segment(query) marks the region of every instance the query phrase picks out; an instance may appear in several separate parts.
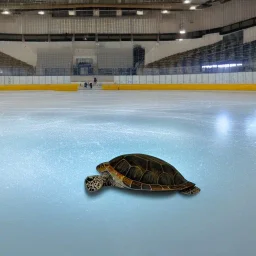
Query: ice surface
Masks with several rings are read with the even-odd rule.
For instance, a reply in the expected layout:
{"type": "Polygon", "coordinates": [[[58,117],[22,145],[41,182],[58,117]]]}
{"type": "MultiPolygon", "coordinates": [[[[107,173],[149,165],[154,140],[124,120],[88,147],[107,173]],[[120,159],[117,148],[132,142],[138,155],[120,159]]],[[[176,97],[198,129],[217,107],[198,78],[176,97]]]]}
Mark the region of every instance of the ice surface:
{"type": "Polygon", "coordinates": [[[256,206],[255,202],[256,186],[256,94],[237,92],[215,92],[132,91],[82,91],[69,93],[57,92],[0,92],[0,256],[25,255],[98,256],[158,256],[184,256],[255,255],[256,243],[256,206]],[[108,188],[96,194],[88,195],[84,189],[85,176],[97,174],[96,165],[121,154],[134,152],[150,154],[170,162],[189,180],[196,183],[202,190],[197,196],[191,197],[166,193],[140,193],[108,188]]]}

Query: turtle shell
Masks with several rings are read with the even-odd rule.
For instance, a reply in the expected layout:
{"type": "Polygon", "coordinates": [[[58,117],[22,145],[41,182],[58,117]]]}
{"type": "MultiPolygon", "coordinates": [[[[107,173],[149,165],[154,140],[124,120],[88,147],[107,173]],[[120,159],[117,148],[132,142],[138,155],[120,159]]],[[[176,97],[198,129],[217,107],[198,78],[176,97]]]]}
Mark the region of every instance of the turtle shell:
{"type": "Polygon", "coordinates": [[[126,186],[133,189],[148,190],[181,190],[189,188],[194,186],[195,184],[188,181],[183,177],[175,167],[168,163],[158,158],[151,156],[143,154],[129,154],[125,155],[121,155],[109,161],[111,167],[110,174],[117,179],[118,179],[126,186]]]}

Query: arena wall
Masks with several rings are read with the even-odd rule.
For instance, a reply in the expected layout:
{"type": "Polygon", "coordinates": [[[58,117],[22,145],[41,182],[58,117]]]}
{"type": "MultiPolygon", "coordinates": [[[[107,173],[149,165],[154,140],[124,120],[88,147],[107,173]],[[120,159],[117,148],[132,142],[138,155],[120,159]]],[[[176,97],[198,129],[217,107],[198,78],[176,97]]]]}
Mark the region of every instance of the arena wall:
{"type": "Polygon", "coordinates": [[[50,74],[54,74],[54,70],[52,69],[57,69],[57,70],[61,69],[65,69],[67,74],[67,75],[71,75],[67,73],[72,71],[71,70],[73,63],[73,54],[72,50],[68,47],[67,48],[63,47],[64,48],[56,49],[38,49],[37,58],[37,63],[36,67],[37,75],[44,75],[45,73],[45,69],[49,70],[50,74]]]}
{"type": "Polygon", "coordinates": [[[215,43],[222,40],[223,36],[222,36],[218,34],[211,34],[198,39],[188,39],[181,41],[175,41],[163,42],[160,44],[154,46],[150,51],[146,53],[145,58],[145,65],[161,59],[168,56],[198,48],[215,43]]]}
{"type": "Polygon", "coordinates": [[[37,62],[37,52],[31,47],[26,43],[22,42],[13,42],[3,41],[1,42],[0,43],[0,51],[4,53],[22,61],[26,63],[35,67],[37,62]]]}
{"type": "Polygon", "coordinates": [[[105,18],[100,17],[96,18],[80,18],[76,17],[68,18],[55,18],[37,15],[26,14],[6,17],[0,17],[0,33],[29,34],[39,34],[88,33],[113,33],[115,34],[126,33],[130,34],[135,33],[177,33],[180,27],[181,20],[187,31],[195,31],[215,28],[225,26],[251,18],[256,17],[256,9],[255,0],[233,0],[224,4],[219,4],[201,11],[196,11],[173,13],[166,15],[162,15],[158,12],[150,12],[141,17],[133,17],[129,18],[125,17],[105,18]]]}
{"type": "MultiPolygon", "coordinates": [[[[132,54],[133,44],[130,42],[101,42],[98,47],[94,42],[18,42],[5,42],[0,42],[0,51],[11,56],[27,63],[35,67],[41,68],[42,67],[52,67],[53,65],[57,68],[61,68],[66,67],[67,58],[65,56],[70,53],[73,55],[69,57],[68,62],[76,63],[76,58],[92,58],[94,66],[99,64],[99,69],[104,63],[105,67],[113,68],[124,67],[131,67],[133,58],[132,54]]],[[[144,47],[147,52],[155,46],[156,42],[135,42],[144,47]]]]}
{"type": "Polygon", "coordinates": [[[189,12],[189,15],[186,15],[187,19],[185,24],[187,28],[187,31],[203,30],[208,29],[221,27],[225,26],[242,21],[255,17],[256,17],[256,7],[255,0],[234,0],[221,4],[217,4],[212,7],[204,9],[205,10],[193,12],[189,12]]]}
{"type": "MultiPolygon", "coordinates": [[[[0,42],[0,51],[11,56],[27,63],[35,67],[52,67],[59,68],[66,67],[65,60],[66,53],[71,53],[68,62],[76,63],[76,58],[91,58],[93,61],[93,65],[99,65],[99,67],[109,68],[128,67],[132,62],[132,48],[135,43],[129,42],[100,42],[99,47],[93,42],[12,42],[0,42]]],[[[138,44],[145,48],[145,64],[153,62],[168,56],[187,51],[204,46],[215,43],[222,40],[223,36],[216,33],[217,34],[210,34],[198,39],[187,39],[182,41],[152,42],[136,42],[138,44]]],[[[256,40],[256,27],[254,27],[243,30],[244,36],[244,43],[250,42],[256,40]]]]}
{"type": "Polygon", "coordinates": [[[248,43],[256,40],[256,27],[252,27],[252,28],[245,29],[244,32],[244,43],[248,43]]]}
{"type": "MultiPolygon", "coordinates": [[[[63,68],[64,67],[68,68],[66,62],[76,62],[76,58],[82,58],[84,57],[93,59],[93,65],[99,65],[99,67],[110,68],[129,67],[132,63],[132,51],[133,45],[138,44],[145,48],[145,64],[153,62],[168,56],[187,51],[204,46],[215,43],[222,40],[223,36],[216,33],[217,34],[210,34],[198,39],[187,39],[182,41],[152,42],[100,42],[99,47],[93,42],[15,42],[0,42],[0,51],[11,56],[38,68],[47,67],[63,68]],[[70,52],[68,59],[64,57],[70,52]]],[[[256,40],[256,27],[254,27],[243,30],[244,36],[244,43],[250,42],[256,40]]]]}
{"type": "Polygon", "coordinates": [[[103,48],[99,48],[97,53],[97,57],[98,65],[97,63],[98,68],[129,68],[133,66],[133,51],[132,47],[128,48],[110,49],[103,48]]]}

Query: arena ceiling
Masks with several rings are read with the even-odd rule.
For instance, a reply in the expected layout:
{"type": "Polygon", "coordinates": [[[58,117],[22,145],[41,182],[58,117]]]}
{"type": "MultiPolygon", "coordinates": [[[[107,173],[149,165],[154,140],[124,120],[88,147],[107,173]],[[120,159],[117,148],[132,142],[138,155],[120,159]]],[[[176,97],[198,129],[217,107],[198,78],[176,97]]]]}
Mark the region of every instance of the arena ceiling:
{"type": "Polygon", "coordinates": [[[191,6],[196,6],[197,9],[202,9],[210,7],[215,4],[225,3],[233,0],[56,0],[52,1],[46,0],[0,0],[0,9],[21,10],[57,10],[67,9],[98,8],[126,9],[146,9],[159,10],[166,9],[172,11],[179,11],[190,10],[191,6]]]}

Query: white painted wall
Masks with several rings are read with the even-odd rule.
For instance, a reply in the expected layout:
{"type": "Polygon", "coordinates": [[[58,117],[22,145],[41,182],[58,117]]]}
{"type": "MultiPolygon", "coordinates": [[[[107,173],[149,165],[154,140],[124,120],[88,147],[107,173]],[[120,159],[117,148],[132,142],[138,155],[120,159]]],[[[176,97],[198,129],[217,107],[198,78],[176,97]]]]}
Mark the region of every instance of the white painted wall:
{"type": "Polygon", "coordinates": [[[80,44],[70,42],[61,44],[62,43],[50,43],[45,43],[46,47],[41,47],[42,45],[41,43],[37,49],[37,68],[47,68],[51,67],[56,68],[68,68],[72,66],[72,62],[75,63],[75,58],[92,58],[94,62],[92,63],[99,68],[127,68],[132,67],[133,61],[133,46],[130,42],[125,45],[120,43],[116,44],[109,43],[101,44],[98,47],[94,42],[93,44],[81,43],[80,44]],[[80,48],[82,47],[89,47],[87,48],[80,48]],[[131,48],[126,48],[129,46],[131,48]]]}
{"type": "Polygon", "coordinates": [[[237,73],[226,73],[204,74],[196,74],[174,75],[164,75],[154,76],[150,75],[140,76],[114,76],[114,83],[119,84],[256,84],[256,72],[239,72],[237,73]]]}
{"type": "Polygon", "coordinates": [[[68,19],[62,18],[53,18],[49,16],[32,15],[0,16],[0,33],[13,33],[36,34],[44,34],[51,33],[55,34],[64,33],[144,33],[174,33],[178,31],[181,23],[182,22],[187,31],[191,31],[209,29],[224,26],[251,18],[256,16],[256,7],[255,0],[233,0],[224,4],[217,4],[210,8],[198,11],[176,12],[166,15],[162,15],[160,12],[147,14],[141,17],[131,18],[124,17],[108,18],[81,18],[73,17],[68,19]]]}
{"type": "Polygon", "coordinates": [[[73,59],[73,54],[69,47],[65,48],[64,46],[63,48],[57,49],[42,49],[38,50],[37,57],[37,63],[36,67],[38,72],[36,73],[39,74],[44,74],[43,69],[50,68],[66,69],[71,71],[73,59]]]}
{"type": "Polygon", "coordinates": [[[36,66],[37,58],[37,53],[30,47],[28,43],[20,42],[0,42],[0,51],[12,57],[22,61],[26,63],[35,67],[36,66]]]}
{"type": "MultiPolygon", "coordinates": [[[[25,42],[0,42],[0,51],[1,51],[11,56],[27,63],[31,65],[36,66],[37,62],[37,57],[38,53],[43,52],[72,52],[73,58],[73,63],[75,63],[76,58],[88,57],[93,59],[94,65],[97,65],[97,61],[99,52],[105,51],[116,52],[115,57],[119,58],[119,62],[127,63],[127,61],[122,58],[121,50],[126,49],[130,51],[133,47],[133,42],[101,42],[99,46],[96,45],[95,42],[25,42]]],[[[155,44],[155,42],[135,42],[143,46],[147,53],[155,44]]]]}
{"type": "Polygon", "coordinates": [[[222,36],[218,34],[209,34],[211,35],[207,35],[202,38],[198,39],[191,39],[180,41],[161,42],[160,44],[156,44],[150,51],[146,53],[145,60],[145,64],[148,64],[161,59],[168,56],[198,48],[215,43],[222,40],[223,36],[222,36]]]}
{"type": "Polygon", "coordinates": [[[86,49],[80,48],[78,48],[73,50],[73,63],[76,63],[76,59],[79,58],[89,58],[93,60],[93,65],[97,65],[97,60],[96,51],[95,49],[91,49],[85,48],[86,49]]]}
{"type": "Polygon", "coordinates": [[[244,43],[248,43],[256,40],[256,27],[254,27],[244,30],[244,43]]]}
{"type": "Polygon", "coordinates": [[[133,64],[133,49],[131,48],[111,49],[103,48],[99,48],[97,55],[98,61],[98,68],[131,68],[133,64]]]}

